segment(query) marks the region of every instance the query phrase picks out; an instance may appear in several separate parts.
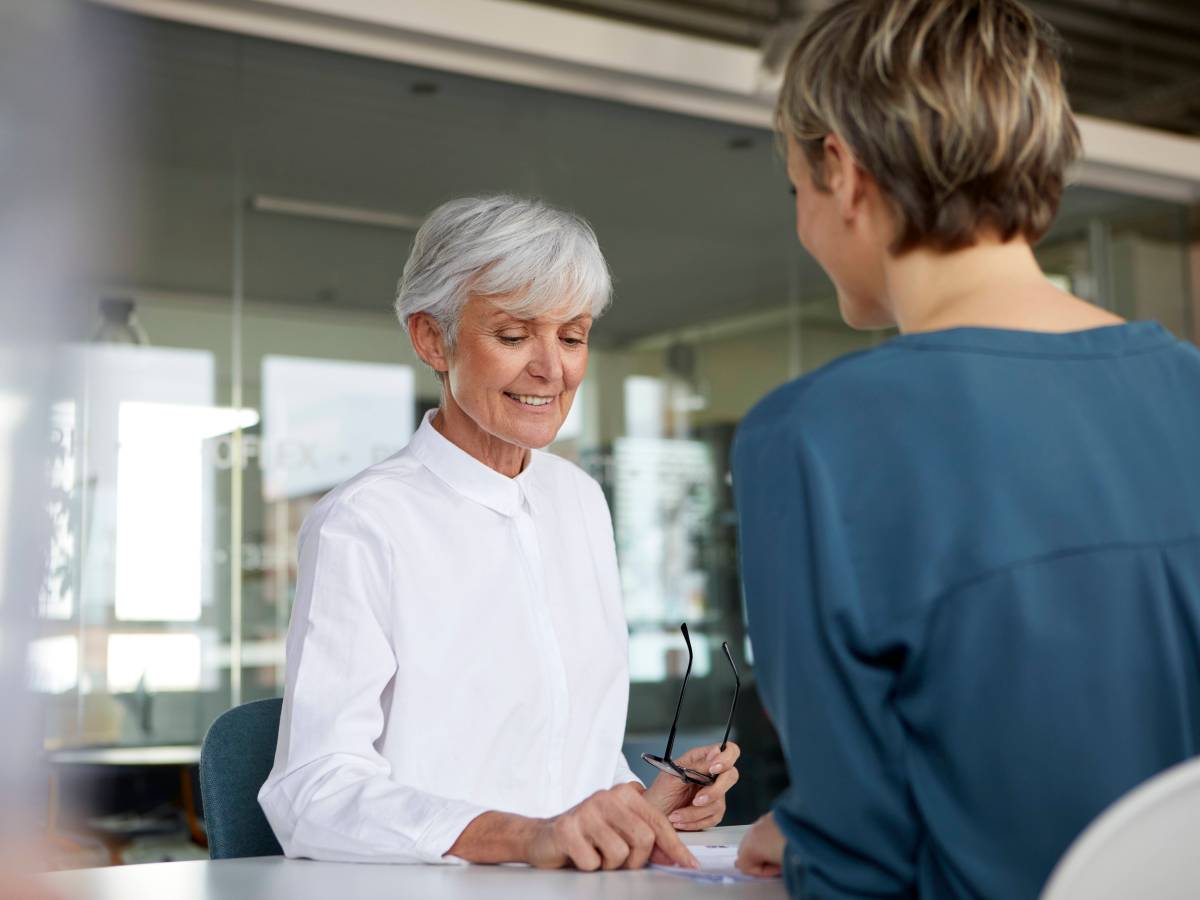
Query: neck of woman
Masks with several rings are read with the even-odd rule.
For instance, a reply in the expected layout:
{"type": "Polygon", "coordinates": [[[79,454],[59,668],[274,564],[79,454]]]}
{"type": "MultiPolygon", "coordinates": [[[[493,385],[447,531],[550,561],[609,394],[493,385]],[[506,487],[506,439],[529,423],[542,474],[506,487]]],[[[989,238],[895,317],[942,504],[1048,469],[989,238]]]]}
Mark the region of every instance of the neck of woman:
{"type": "Polygon", "coordinates": [[[1055,287],[1042,272],[1027,241],[1023,237],[1004,242],[984,236],[973,246],[945,253],[919,247],[898,257],[889,257],[884,267],[885,299],[902,334],[962,327],[983,327],[1048,332],[1064,332],[1123,323],[1123,319],[1055,287]]]}
{"type": "Polygon", "coordinates": [[[511,478],[523,471],[530,457],[530,451],[526,448],[510,443],[485,431],[457,405],[447,389],[440,407],[432,421],[432,426],[448,440],[473,457],[501,474],[511,478]]]}

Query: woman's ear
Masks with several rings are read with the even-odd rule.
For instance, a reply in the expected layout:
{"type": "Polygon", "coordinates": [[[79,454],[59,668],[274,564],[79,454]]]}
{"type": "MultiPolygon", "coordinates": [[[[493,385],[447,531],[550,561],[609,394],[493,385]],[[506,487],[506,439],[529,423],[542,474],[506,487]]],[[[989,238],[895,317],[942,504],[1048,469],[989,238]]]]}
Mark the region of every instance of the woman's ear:
{"type": "Polygon", "coordinates": [[[443,374],[449,371],[449,358],[442,329],[433,316],[425,312],[417,312],[408,318],[408,332],[414,349],[418,356],[437,373],[443,374]]]}
{"type": "Polygon", "coordinates": [[[860,213],[865,203],[868,175],[857,162],[852,152],[836,133],[829,133],[824,139],[824,164],[826,180],[829,189],[834,195],[839,213],[844,221],[850,222],[860,213]]]}

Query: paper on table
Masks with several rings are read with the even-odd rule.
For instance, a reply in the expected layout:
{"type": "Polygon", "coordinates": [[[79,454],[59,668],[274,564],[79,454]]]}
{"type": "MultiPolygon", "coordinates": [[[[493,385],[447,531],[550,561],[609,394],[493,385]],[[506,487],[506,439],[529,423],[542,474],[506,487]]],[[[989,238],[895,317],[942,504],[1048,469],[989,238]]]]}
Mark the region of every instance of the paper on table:
{"type": "Polygon", "coordinates": [[[651,868],[702,883],[727,884],[744,881],[758,880],[753,877],[740,872],[736,868],[738,844],[712,844],[710,845],[693,845],[689,848],[701,866],[699,870],[690,869],[674,866],[652,865],[651,868]]]}

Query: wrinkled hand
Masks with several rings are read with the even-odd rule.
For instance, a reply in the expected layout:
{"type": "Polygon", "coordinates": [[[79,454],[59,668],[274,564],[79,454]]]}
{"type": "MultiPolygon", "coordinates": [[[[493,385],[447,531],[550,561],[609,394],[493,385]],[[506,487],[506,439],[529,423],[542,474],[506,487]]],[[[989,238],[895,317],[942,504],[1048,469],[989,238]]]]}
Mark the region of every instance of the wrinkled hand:
{"type": "Polygon", "coordinates": [[[776,877],[781,874],[782,864],[786,841],[774,819],[773,814],[769,812],[757,820],[753,827],[743,838],[740,845],[737,860],[737,868],[745,874],[762,877],[776,877]]]}
{"type": "Polygon", "coordinates": [[[724,753],[717,744],[693,748],[674,760],[680,765],[700,772],[718,776],[712,785],[705,786],[693,785],[665,773],[660,773],[645,794],[645,798],[665,814],[676,829],[684,831],[697,831],[719,824],[726,813],[726,794],[738,780],[739,774],[735,764],[740,755],[740,748],[734,742],[727,742],[724,753]]]}
{"type": "Polygon", "coordinates": [[[648,802],[640,785],[631,782],[595,793],[576,806],[556,817],[541,822],[535,830],[526,857],[533,866],[541,868],[558,868],[570,865],[585,871],[600,869],[641,868],[649,862],[693,868],[699,867],[693,855],[683,844],[661,811],[648,802]]]}

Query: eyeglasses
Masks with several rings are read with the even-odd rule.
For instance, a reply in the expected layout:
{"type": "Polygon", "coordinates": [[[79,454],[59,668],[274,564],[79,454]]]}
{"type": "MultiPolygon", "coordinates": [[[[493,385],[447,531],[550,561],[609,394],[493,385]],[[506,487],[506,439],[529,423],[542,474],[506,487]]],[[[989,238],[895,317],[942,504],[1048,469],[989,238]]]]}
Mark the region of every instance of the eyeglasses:
{"type": "MultiPolygon", "coordinates": [[[[675,740],[677,725],[688,680],[692,666],[693,652],[687,625],[683,622],[681,629],[688,651],[688,662],[664,753],[661,758],[648,753],[640,755],[643,760],[660,771],[680,779],[686,783],[704,786],[713,784],[716,777],[680,765],[672,759],[673,744],[675,740]]],[[[740,677],[731,655],[727,642],[722,642],[722,649],[735,678],[735,688],[724,736],[719,748],[722,752],[726,749],[740,689],[740,677]]]]}

